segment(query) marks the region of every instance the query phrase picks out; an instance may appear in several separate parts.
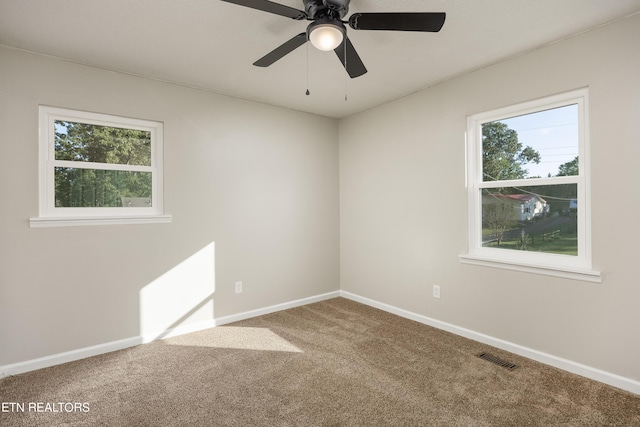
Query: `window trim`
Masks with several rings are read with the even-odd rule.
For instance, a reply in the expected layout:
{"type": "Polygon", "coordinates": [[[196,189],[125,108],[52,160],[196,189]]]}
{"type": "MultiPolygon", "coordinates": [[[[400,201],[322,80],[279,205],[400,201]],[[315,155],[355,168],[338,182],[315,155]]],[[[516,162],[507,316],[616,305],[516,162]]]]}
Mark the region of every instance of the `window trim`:
{"type": "Polygon", "coordinates": [[[29,218],[30,228],[87,225],[162,223],[171,222],[171,215],[164,215],[163,186],[163,123],[159,122],[41,105],[39,109],[39,217],[29,218]],[[54,170],[56,166],[69,167],[76,167],[80,164],[85,168],[95,168],[105,170],[118,170],[150,172],[152,179],[152,191],[151,198],[154,204],[150,207],[85,207],[81,208],[67,207],[55,207],[55,181],[54,170]],[[55,159],[55,130],[54,123],[59,120],[113,127],[142,130],[151,132],[151,165],[147,166],[65,161],[55,159]]]}
{"type": "Polygon", "coordinates": [[[468,252],[459,256],[462,263],[486,266],[600,283],[602,278],[599,272],[592,270],[591,247],[591,221],[588,92],[587,88],[572,91],[467,116],[466,153],[468,204],[468,252]],[[581,206],[578,218],[578,256],[499,249],[482,246],[482,202],[480,194],[481,189],[488,188],[540,185],[556,185],[563,183],[577,184],[577,197],[581,206]],[[560,107],[573,104],[578,104],[579,130],[579,174],[574,176],[493,181],[482,181],[482,124],[560,107]]]}

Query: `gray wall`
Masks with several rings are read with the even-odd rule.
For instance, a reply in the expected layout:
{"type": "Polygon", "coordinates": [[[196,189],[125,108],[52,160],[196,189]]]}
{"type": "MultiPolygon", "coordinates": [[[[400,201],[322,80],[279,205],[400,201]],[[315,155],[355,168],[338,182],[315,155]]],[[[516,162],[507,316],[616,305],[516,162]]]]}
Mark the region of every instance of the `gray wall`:
{"type": "Polygon", "coordinates": [[[635,220],[640,208],[640,142],[638,127],[640,120],[640,14],[622,21],[551,45],[439,85],[341,121],[340,130],[341,286],[342,290],[522,346],[640,381],[640,309],[640,281],[637,274],[639,231],[635,220]],[[593,266],[603,274],[603,284],[598,284],[461,264],[458,256],[467,250],[467,193],[465,187],[465,116],[586,86],[590,89],[590,126],[591,134],[593,266]],[[441,285],[441,300],[431,297],[432,285],[441,285]]]}
{"type": "Polygon", "coordinates": [[[338,125],[334,120],[83,66],[0,47],[0,207],[0,366],[162,331],[167,328],[182,328],[230,315],[339,290],[338,125]],[[50,105],[164,122],[165,210],[174,217],[172,224],[91,226],[56,228],[29,228],[28,218],[38,216],[38,104],[50,105]],[[243,281],[244,293],[234,294],[234,281],[243,281]]]}

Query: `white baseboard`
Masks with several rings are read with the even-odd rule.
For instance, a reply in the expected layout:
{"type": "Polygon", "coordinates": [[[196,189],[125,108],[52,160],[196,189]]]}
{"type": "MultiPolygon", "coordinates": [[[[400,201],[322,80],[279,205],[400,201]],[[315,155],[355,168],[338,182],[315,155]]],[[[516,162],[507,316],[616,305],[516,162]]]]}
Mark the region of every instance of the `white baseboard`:
{"type": "Polygon", "coordinates": [[[585,365],[546,353],[496,338],[471,330],[402,309],[345,291],[339,291],[340,296],[381,310],[461,336],[546,364],[587,378],[597,381],[640,395],[640,381],[635,380],[585,365]]]}
{"type": "Polygon", "coordinates": [[[259,309],[249,311],[216,319],[216,325],[218,326],[251,318],[284,310],[301,306],[341,296],[339,291],[335,291],[307,298],[296,300],[259,309]]]}
{"type": "Polygon", "coordinates": [[[142,344],[142,337],[134,337],[79,349],[56,354],[26,361],[3,366],[0,366],[0,378],[19,374],[56,365],[115,351],[142,344]]]}
{"type": "Polygon", "coordinates": [[[115,351],[154,341],[199,331],[221,325],[304,305],[341,296],[338,291],[328,293],[284,303],[259,309],[192,324],[186,326],[173,328],[153,333],[147,333],[143,335],[70,351],[56,354],[3,366],[0,366],[0,378],[6,377],[44,368],[115,351]]]}

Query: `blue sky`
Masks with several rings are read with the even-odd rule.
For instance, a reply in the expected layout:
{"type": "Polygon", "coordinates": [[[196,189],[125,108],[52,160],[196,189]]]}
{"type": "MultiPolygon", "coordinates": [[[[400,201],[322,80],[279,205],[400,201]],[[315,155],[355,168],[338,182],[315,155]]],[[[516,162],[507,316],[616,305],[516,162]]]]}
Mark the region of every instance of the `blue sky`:
{"type": "Polygon", "coordinates": [[[578,154],[578,105],[573,105],[567,106],[511,118],[499,121],[518,132],[518,140],[524,147],[530,146],[540,153],[541,160],[539,164],[531,163],[524,166],[529,171],[528,177],[540,176],[545,178],[549,173],[554,177],[557,173],[560,165],[574,159],[578,154]]]}

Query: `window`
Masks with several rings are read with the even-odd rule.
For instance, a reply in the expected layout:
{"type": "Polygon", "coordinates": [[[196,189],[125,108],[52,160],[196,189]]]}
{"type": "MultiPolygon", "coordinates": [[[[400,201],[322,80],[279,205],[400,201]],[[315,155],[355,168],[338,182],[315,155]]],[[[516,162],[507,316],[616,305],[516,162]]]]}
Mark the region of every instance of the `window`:
{"type": "Polygon", "coordinates": [[[31,227],[96,224],[161,222],[169,222],[171,217],[163,214],[162,185],[162,123],[51,107],[40,106],[40,217],[30,219],[31,227]]]}
{"type": "Polygon", "coordinates": [[[599,282],[600,274],[591,270],[588,128],[588,91],[583,89],[468,117],[467,148],[467,186],[469,194],[469,253],[460,257],[463,262],[599,282]]]}

